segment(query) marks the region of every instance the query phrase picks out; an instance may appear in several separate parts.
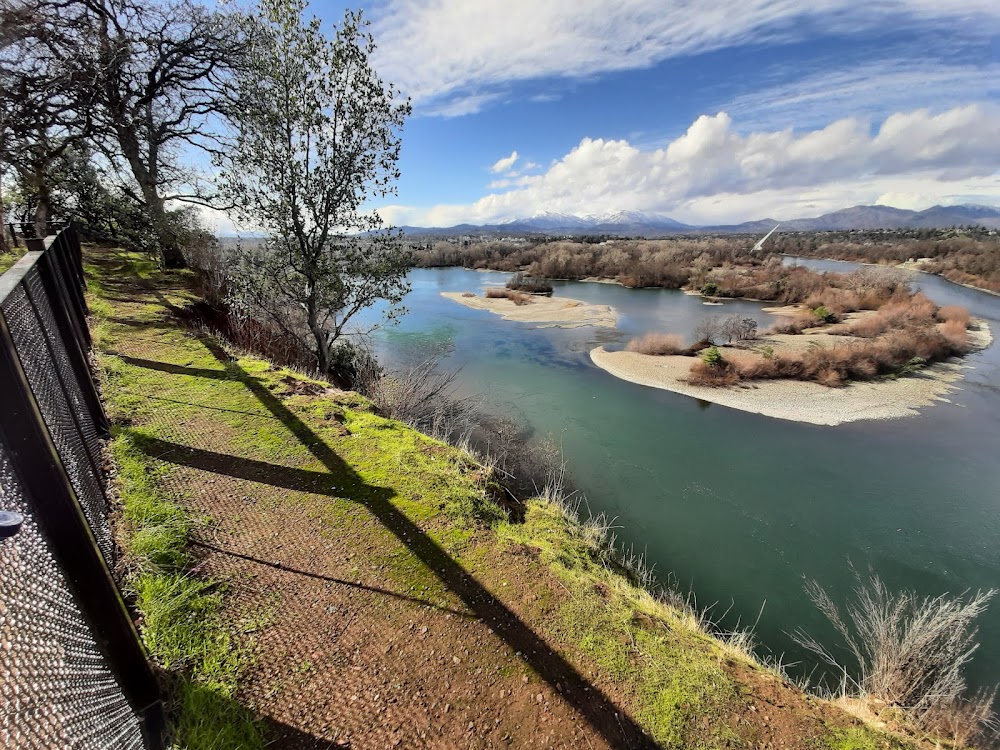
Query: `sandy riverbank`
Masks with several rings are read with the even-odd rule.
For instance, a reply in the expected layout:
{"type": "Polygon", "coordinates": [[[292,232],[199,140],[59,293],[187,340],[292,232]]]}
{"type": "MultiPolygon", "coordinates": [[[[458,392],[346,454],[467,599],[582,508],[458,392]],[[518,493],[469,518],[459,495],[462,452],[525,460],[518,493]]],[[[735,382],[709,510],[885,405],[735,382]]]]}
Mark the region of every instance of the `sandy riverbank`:
{"type": "MultiPolygon", "coordinates": [[[[682,356],[653,356],[624,351],[611,352],[599,347],[589,353],[594,364],[615,376],[633,383],[668,390],[720,405],[770,417],[819,425],[835,425],[856,421],[900,418],[917,415],[919,409],[941,401],[948,402],[947,395],[959,388],[956,384],[969,366],[965,360],[952,360],[933,364],[915,374],[893,380],[853,383],[841,388],[831,388],[812,382],[792,380],[767,380],[749,381],[733,387],[709,387],[692,385],[685,382],[694,358],[682,356]]],[[[806,347],[810,341],[831,345],[837,337],[820,335],[770,335],[765,342],[776,350],[806,347]]],[[[978,321],[978,328],[969,331],[970,341],[977,350],[990,345],[992,337],[986,322],[978,321]]]]}
{"type": "Polygon", "coordinates": [[[441,292],[442,296],[471,308],[487,310],[508,320],[530,323],[537,323],[541,327],[573,328],[586,326],[615,327],[617,316],[612,306],[591,304],[577,300],[561,297],[533,297],[527,305],[517,305],[507,298],[491,298],[455,292],[441,292]]]}

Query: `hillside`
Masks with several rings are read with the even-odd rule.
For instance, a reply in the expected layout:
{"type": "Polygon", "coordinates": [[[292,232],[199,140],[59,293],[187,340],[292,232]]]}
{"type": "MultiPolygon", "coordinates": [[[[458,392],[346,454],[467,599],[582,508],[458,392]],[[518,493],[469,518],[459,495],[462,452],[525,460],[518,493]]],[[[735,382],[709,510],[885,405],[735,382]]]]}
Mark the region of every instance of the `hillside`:
{"type": "MultiPolygon", "coordinates": [[[[578,216],[546,212],[497,224],[463,224],[450,227],[425,227],[405,226],[400,229],[409,237],[429,236],[494,235],[502,236],[531,235],[579,236],[592,235],[660,237],[684,234],[717,233],[753,233],[770,231],[779,221],[767,218],[730,225],[688,225],[656,212],[616,211],[601,215],[578,216]]],[[[993,229],[1000,229],[1000,208],[974,205],[936,206],[920,211],[916,211],[876,205],[867,205],[848,208],[814,217],[801,218],[780,222],[783,231],[818,231],[941,228],[977,225],[993,229]]]]}
{"type": "Polygon", "coordinates": [[[905,742],[868,728],[832,704],[810,698],[730,645],[708,636],[689,610],[650,596],[609,559],[596,528],[582,525],[560,504],[537,498],[513,516],[491,499],[490,474],[470,456],[375,414],[366,399],[235,352],[177,319],[194,297],[188,272],[160,273],[140,255],[91,249],[89,271],[95,340],[114,434],[112,447],[122,508],[118,539],[126,551],[124,581],[135,597],[142,635],[172,695],[171,724],[177,746],[190,748],[581,747],[702,747],[903,748],[905,742]]]}

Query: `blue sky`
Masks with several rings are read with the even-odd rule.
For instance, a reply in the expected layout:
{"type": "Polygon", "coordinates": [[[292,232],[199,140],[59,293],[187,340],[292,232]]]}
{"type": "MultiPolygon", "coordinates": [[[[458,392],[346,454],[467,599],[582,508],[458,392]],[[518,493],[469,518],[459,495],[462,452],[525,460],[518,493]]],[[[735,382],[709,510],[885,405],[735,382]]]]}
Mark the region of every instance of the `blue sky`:
{"type": "MultiPolygon", "coordinates": [[[[621,209],[656,211],[696,224],[811,215],[864,202],[919,209],[938,203],[1000,203],[1000,2],[989,0],[773,0],[685,0],[386,0],[364,4],[379,46],[375,59],[378,71],[412,97],[415,111],[404,130],[398,195],[378,209],[393,224],[439,225],[503,220],[550,210],[585,215],[621,209]]],[[[345,4],[313,0],[310,11],[331,23],[341,17],[345,4]]]]}

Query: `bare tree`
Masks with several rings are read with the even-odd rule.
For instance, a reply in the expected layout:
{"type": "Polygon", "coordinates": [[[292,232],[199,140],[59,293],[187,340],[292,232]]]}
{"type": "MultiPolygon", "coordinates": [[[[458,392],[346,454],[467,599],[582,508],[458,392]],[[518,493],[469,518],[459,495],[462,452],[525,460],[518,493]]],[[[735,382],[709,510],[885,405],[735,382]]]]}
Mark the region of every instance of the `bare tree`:
{"type": "Polygon", "coordinates": [[[171,201],[212,204],[212,196],[201,183],[198,171],[184,164],[196,152],[210,155],[218,151],[232,92],[231,75],[239,65],[245,46],[241,25],[225,14],[209,10],[190,0],[150,3],[139,0],[81,0],[93,14],[95,42],[100,66],[99,112],[100,145],[111,161],[123,160],[135,182],[132,197],[142,205],[158,238],[162,260],[167,267],[182,267],[185,263],[165,205],[171,201]]]}
{"type": "Polygon", "coordinates": [[[754,319],[737,314],[725,317],[720,323],[719,328],[720,335],[725,336],[728,342],[750,340],[755,339],[757,335],[758,324],[754,319]]]}
{"type": "Polygon", "coordinates": [[[234,304],[262,316],[313,350],[320,372],[329,370],[334,347],[358,312],[378,302],[386,301],[390,318],[409,287],[405,277],[410,256],[396,236],[384,230],[378,214],[364,209],[367,200],[394,192],[400,144],[398,132],[410,110],[409,102],[399,102],[394,87],[383,83],[369,63],[375,45],[360,14],[347,13],[331,39],[324,35],[319,20],[303,21],[303,0],[262,0],[259,17],[252,20],[252,44],[247,68],[240,74],[239,105],[233,116],[238,131],[234,147],[220,160],[224,192],[242,221],[268,234],[262,249],[241,266],[231,285],[234,304]]]}
{"type": "Polygon", "coordinates": [[[700,321],[694,331],[694,337],[696,342],[702,342],[710,344],[714,344],[723,335],[722,330],[722,320],[717,316],[711,316],[700,321]]]}
{"type": "Polygon", "coordinates": [[[34,203],[35,233],[44,236],[51,211],[52,183],[50,174],[53,164],[66,152],[91,134],[95,71],[87,43],[88,13],[78,2],[55,3],[50,0],[0,0],[3,22],[0,34],[0,99],[4,103],[0,113],[0,161],[12,167],[19,181],[34,203]]]}

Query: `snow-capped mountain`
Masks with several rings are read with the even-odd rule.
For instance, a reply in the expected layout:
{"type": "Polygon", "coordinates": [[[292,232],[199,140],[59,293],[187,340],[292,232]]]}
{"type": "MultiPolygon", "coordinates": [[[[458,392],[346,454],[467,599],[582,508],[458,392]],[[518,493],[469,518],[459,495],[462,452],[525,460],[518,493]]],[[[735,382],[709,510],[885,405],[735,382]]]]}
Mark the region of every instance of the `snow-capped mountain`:
{"type": "MultiPolygon", "coordinates": [[[[530,235],[539,234],[554,236],[604,235],[613,236],[656,237],[678,234],[704,232],[768,232],[778,221],[767,219],[726,226],[690,226],[662,214],[651,212],[619,210],[600,214],[593,214],[582,217],[566,213],[545,212],[496,224],[482,225],[464,224],[447,228],[402,227],[403,232],[412,236],[427,235],[448,236],[474,234],[530,235]]],[[[915,211],[884,206],[871,205],[851,207],[816,217],[781,221],[781,231],[807,231],[918,228],[945,228],[955,226],[977,225],[1000,230],[1000,208],[976,205],[936,206],[920,211],[915,211]]]]}

